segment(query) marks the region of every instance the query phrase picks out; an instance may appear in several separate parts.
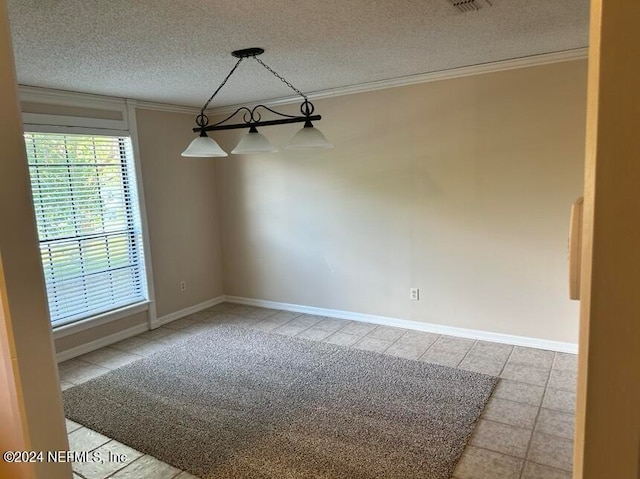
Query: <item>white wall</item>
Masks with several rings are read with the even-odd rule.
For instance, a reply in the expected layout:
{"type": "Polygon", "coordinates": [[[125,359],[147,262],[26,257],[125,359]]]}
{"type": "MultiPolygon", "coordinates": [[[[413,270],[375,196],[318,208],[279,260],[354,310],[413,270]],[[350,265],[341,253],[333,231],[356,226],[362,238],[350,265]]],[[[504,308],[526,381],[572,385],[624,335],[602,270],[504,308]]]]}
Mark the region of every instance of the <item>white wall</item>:
{"type": "Polygon", "coordinates": [[[215,174],[213,162],[197,158],[184,158],[179,155],[194,137],[192,130],[195,115],[139,109],[136,114],[147,216],[158,316],[161,317],[180,310],[215,298],[223,294],[220,239],[215,174]],[[180,282],[185,280],[187,289],[181,292],[180,282]]]}
{"type": "MultiPolygon", "coordinates": [[[[216,162],[222,237],[224,292],[231,295],[336,309],[565,342],[577,343],[578,305],[568,300],[566,250],[570,205],[582,192],[584,142],[586,62],[582,60],[474,76],[320,100],[315,105],[323,120],[317,124],[336,146],[334,150],[310,153],[290,152],[209,160],[216,162]],[[420,302],[409,300],[409,287],[421,288],[420,302]]],[[[263,132],[282,146],[298,127],[265,128],[263,132]]],[[[231,131],[216,135],[222,146],[231,149],[241,133],[231,131]]]]}

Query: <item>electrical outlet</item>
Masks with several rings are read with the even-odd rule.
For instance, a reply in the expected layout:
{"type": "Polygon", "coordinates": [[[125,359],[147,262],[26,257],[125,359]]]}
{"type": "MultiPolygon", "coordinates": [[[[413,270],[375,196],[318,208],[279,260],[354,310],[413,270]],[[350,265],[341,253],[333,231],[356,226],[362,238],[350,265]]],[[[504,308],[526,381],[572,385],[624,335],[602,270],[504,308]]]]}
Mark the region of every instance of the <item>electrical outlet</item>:
{"type": "Polygon", "coordinates": [[[182,292],[186,291],[187,287],[186,284],[186,280],[185,282],[184,280],[180,282],[180,289],[182,292]]]}
{"type": "Polygon", "coordinates": [[[419,301],[419,289],[417,288],[410,288],[410,299],[414,301],[419,301]]]}

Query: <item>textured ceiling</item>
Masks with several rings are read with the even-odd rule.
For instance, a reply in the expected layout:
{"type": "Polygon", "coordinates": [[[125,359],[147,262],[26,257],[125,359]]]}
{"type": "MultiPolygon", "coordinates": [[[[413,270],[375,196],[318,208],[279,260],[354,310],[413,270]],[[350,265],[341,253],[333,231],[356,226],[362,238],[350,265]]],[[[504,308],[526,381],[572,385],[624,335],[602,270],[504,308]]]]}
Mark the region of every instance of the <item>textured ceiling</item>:
{"type": "MultiPolygon", "coordinates": [[[[229,53],[236,49],[257,46],[267,50],[260,58],[305,92],[309,92],[532,55],[587,47],[589,0],[492,0],[492,8],[483,0],[475,0],[484,8],[463,14],[447,0],[325,0],[319,1],[267,0],[121,0],[99,1],[75,0],[8,0],[19,84],[139,99],[179,105],[201,106],[236,62],[229,53]]],[[[250,59],[244,62],[211,105],[218,106],[290,96],[292,91],[250,59]]]]}

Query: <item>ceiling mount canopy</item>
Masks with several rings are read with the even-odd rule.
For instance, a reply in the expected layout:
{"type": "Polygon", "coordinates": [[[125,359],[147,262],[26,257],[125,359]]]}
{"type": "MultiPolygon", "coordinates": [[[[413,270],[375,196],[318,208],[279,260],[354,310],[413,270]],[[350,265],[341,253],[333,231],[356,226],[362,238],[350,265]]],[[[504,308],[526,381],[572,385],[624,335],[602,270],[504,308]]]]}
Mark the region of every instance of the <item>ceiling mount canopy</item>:
{"type": "Polygon", "coordinates": [[[232,56],[236,58],[246,58],[258,56],[264,53],[264,49],[257,47],[253,47],[251,48],[236,50],[232,52],[232,56]]]}
{"type": "Polygon", "coordinates": [[[321,115],[314,114],[315,106],[308,100],[307,96],[258,58],[265,50],[255,47],[233,51],[232,56],[238,59],[232,69],[200,110],[200,114],[196,118],[196,126],[193,131],[200,134],[181,155],[185,157],[222,157],[228,155],[212,138],[208,137],[207,132],[213,131],[248,128],[248,132],[231,152],[233,154],[245,154],[269,152],[274,152],[278,149],[270,143],[268,139],[259,132],[258,127],[297,123],[304,123],[303,127],[297,132],[285,149],[325,149],[333,147],[319,130],[313,126],[312,122],[321,120],[321,115]],[[245,58],[252,58],[299,95],[303,100],[300,106],[300,115],[290,115],[279,112],[261,104],[251,108],[243,106],[221,121],[211,125],[205,111],[211,102],[233,74],[245,58]],[[274,119],[262,119],[262,113],[270,114],[274,119]],[[234,118],[241,118],[241,122],[233,123],[234,118]]]}

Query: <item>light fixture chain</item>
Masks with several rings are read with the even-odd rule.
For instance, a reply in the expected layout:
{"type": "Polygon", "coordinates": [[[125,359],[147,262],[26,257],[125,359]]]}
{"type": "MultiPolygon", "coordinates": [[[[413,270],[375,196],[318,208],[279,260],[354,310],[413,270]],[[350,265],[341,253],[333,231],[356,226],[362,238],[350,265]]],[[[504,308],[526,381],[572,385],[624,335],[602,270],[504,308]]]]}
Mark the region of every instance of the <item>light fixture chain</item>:
{"type": "Polygon", "coordinates": [[[307,96],[295,87],[288,81],[271,68],[256,56],[253,56],[254,59],[272,74],[279,79],[299,95],[306,100],[308,99],[307,96]]]}
{"type": "Polygon", "coordinates": [[[207,101],[201,109],[201,113],[204,114],[204,112],[207,108],[210,103],[226,83],[244,59],[245,58],[239,58],[235,65],[222,82],[219,86],[207,101]]]}

